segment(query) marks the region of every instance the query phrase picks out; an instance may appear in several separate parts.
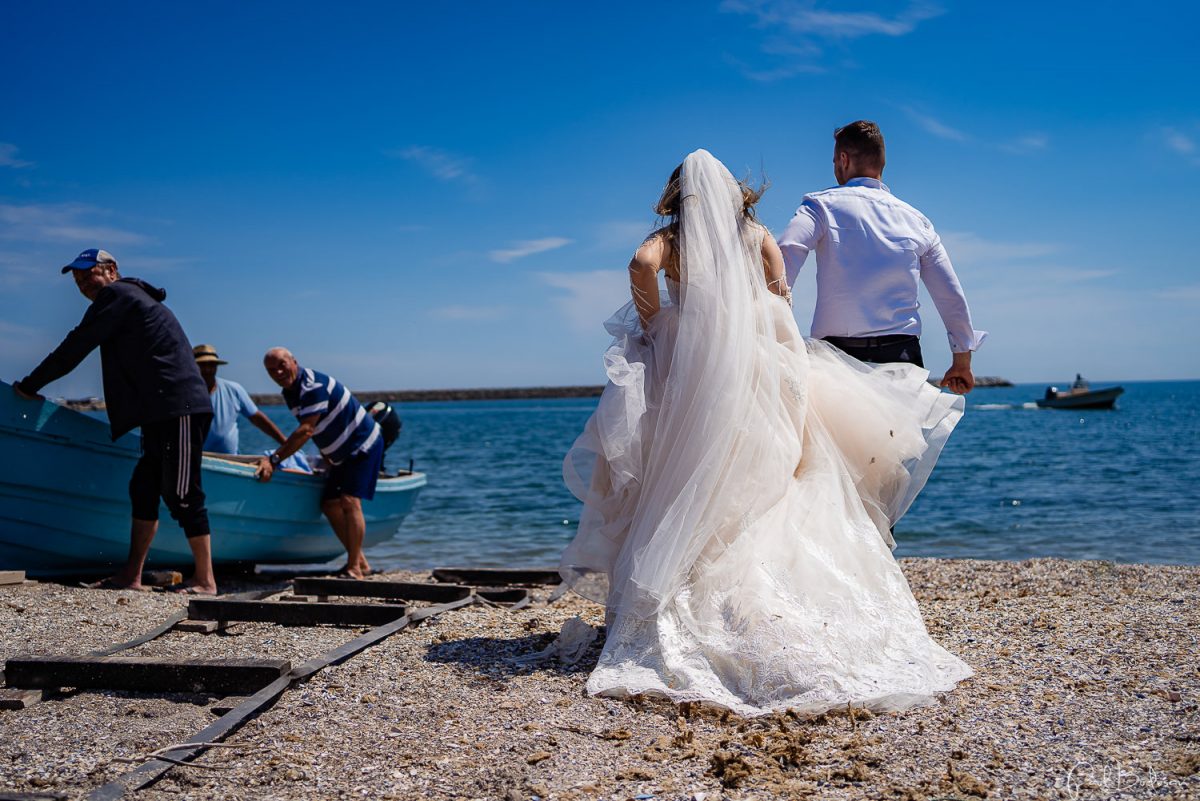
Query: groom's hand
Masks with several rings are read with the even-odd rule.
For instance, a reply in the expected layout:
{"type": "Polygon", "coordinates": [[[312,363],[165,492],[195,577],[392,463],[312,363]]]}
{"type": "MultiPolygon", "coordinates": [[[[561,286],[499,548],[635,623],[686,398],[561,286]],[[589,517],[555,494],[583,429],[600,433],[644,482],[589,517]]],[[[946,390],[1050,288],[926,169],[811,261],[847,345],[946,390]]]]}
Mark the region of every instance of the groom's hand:
{"type": "Polygon", "coordinates": [[[973,389],[975,381],[971,367],[971,351],[960,353],[954,353],[952,365],[940,382],[940,386],[948,389],[953,393],[964,395],[973,389]]]}

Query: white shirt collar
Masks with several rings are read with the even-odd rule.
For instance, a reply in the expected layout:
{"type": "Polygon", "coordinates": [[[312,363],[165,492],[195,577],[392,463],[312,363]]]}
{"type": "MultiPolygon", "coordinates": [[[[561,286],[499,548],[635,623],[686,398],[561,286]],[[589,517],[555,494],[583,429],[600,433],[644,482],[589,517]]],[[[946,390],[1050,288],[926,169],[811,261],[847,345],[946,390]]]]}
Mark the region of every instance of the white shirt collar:
{"type": "Polygon", "coordinates": [[[878,179],[867,177],[856,177],[848,181],[843,185],[848,187],[859,186],[870,188],[879,189],[890,193],[889,187],[878,179]]]}

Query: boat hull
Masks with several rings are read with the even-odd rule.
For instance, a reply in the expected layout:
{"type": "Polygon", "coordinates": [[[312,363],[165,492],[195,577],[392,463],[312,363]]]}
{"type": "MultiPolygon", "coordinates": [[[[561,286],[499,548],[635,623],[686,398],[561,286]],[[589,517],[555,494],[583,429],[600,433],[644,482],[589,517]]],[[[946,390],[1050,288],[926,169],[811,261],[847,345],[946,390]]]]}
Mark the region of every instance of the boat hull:
{"type": "Polygon", "coordinates": [[[1105,389],[1072,394],[1062,394],[1056,397],[1039,399],[1037,405],[1043,408],[1081,409],[1099,409],[1112,408],[1117,398],[1124,392],[1123,387],[1112,387],[1105,389]]]}
{"type": "MultiPolygon", "coordinates": [[[[128,481],[140,453],[140,439],[132,433],[110,442],[107,423],[49,402],[22,400],[0,381],[0,569],[18,569],[33,574],[81,572],[122,563],[128,555],[130,519],[128,481]]],[[[321,477],[280,471],[268,484],[256,481],[254,466],[207,455],[203,458],[202,481],[209,513],[214,563],[321,563],[345,553],[320,511],[321,477]]],[[[379,479],[375,500],[363,503],[366,548],[393,538],[427,479],[422,473],[379,479]]],[[[184,533],[162,508],[159,529],[148,558],[149,566],[187,566],[193,561],[184,533]]]]}

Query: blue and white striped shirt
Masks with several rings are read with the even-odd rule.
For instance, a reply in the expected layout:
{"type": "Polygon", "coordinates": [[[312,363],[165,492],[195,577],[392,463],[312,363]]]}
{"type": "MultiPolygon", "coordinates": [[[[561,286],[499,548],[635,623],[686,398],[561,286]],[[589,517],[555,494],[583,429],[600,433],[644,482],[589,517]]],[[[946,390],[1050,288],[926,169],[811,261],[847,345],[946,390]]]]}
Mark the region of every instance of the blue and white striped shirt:
{"type": "Polygon", "coordinates": [[[314,370],[301,368],[296,382],[282,391],[283,396],[293,414],[299,419],[317,415],[321,416],[311,437],[325,458],[332,464],[338,464],[353,456],[368,451],[381,434],[378,425],[347,389],[332,377],[314,370]]]}

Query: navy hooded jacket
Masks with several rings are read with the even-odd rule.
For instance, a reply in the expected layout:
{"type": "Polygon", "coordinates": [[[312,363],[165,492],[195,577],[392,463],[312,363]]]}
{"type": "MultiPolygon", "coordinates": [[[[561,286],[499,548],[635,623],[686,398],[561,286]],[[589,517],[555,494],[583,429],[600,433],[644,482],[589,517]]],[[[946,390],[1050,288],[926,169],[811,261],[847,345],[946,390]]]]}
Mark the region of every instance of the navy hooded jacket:
{"type": "Polygon", "coordinates": [[[101,289],[79,323],[50,355],[19,383],[22,390],[32,393],[72,371],[95,347],[100,346],[105,400],[113,440],[141,425],[190,414],[211,413],[210,395],[196,364],[190,343],[175,316],[162,302],[166,296],[165,291],[135,278],[122,278],[101,289]]]}

